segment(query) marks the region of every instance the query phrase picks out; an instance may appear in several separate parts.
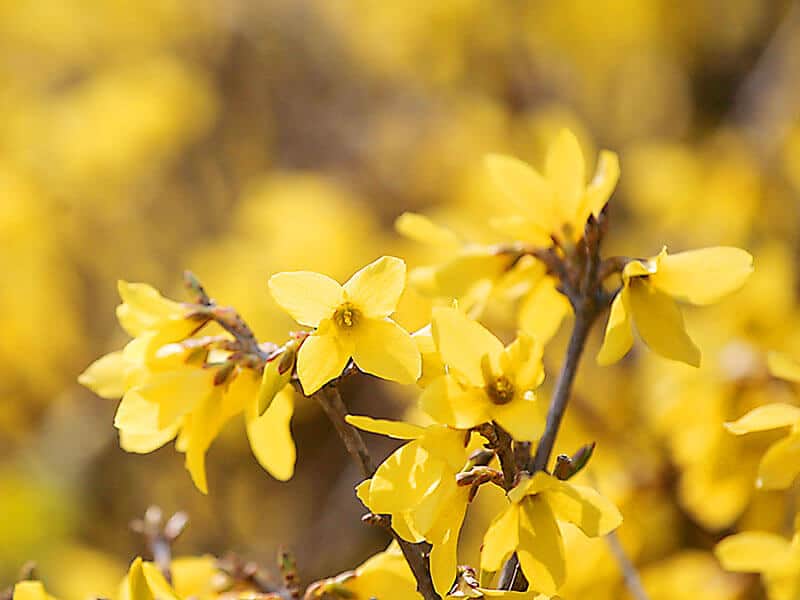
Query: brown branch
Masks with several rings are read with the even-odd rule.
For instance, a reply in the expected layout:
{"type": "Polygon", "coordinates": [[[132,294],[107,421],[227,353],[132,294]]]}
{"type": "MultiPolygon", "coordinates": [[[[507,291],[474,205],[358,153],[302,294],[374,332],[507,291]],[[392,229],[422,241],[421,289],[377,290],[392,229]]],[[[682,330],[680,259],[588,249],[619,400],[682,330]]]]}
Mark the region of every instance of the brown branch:
{"type": "MultiPolygon", "coordinates": [[[[366,479],[375,474],[375,467],[365,443],[359,431],[345,421],[347,409],[335,384],[330,383],[311,396],[317,400],[333,425],[349,453],[359,466],[366,479]]],[[[430,545],[424,542],[412,543],[402,538],[391,526],[391,518],[387,515],[375,515],[374,519],[366,521],[385,528],[397,542],[417,582],[417,590],[425,600],[442,600],[434,588],[430,571],[429,555],[430,545]]]]}
{"type": "Polygon", "coordinates": [[[150,506],[146,511],[143,518],[132,521],[130,525],[131,529],[144,537],[149,552],[153,560],[167,581],[171,583],[172,579],[171,569],[172,557],[172,545],[184,530],[188,522],[188,516],[183,512],[174,513],[164,524],[162,510],[157,506],[150,506]]]}
{"type": "Polygon", "coordinates": [[[512,445],[513,440],[509,433],[497,423],[485,423],[477,428],[478,433],[484,437],[488,442],[486,447],[491,450],[497,455],[504,477],[503,486],[506,491],[510,490],[516,482],[518,473],[517,463],[514,451],[512,445]]]}
{"type": "Polygon", "coordinates": [[[648,595],[645,590],[638,572],[623,547],[615,531],[606,535],[606,540],[611,551],[621,569],[626,585],[631,593],[635,600],[650,600],[648,595]]]}

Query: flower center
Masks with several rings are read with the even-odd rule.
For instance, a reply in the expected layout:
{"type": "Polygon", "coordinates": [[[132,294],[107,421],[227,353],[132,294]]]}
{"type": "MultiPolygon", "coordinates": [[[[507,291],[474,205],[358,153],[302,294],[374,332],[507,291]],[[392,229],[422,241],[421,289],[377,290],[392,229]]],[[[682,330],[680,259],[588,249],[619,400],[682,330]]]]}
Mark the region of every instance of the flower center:
{"type": "Polygon", "coordinates": [[[333,318],[336,325],[342,328],[350,328],[357,324],[361,315],[359,310],[354,307],[351,303],[347,302],[338,307],[335,312],[333,318]]]}
{"type": "Polygon", "coordinates": [[[493,403],[499,405],[503,405],[511,402],[514,396],[514,388],[513,384],[504,374],[495,378],[487,384],[486,389],[487,394],[493,403]]]}

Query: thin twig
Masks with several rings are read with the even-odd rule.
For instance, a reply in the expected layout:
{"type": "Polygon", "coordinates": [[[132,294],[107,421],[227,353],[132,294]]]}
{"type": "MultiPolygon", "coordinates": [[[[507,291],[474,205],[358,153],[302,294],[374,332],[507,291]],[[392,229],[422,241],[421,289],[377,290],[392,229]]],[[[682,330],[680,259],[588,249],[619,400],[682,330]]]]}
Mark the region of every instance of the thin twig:
{"type": "Polygon", "coordinates": [[[610,549],[621,569],[626,585],[631,593],[635,600],[649,600],[649,597],[643,586],[641,579],[637,570],[628,556],[615,532],[611,532],[605,538],[610,549]]]}
{"type": "MultiPolygon", "coordinates": [[[[312,396],[317,400],[332,423],[348,452],[359,466],[364,477],[368,478],[375,474],[375,467],[365,443],[359,431],[346,422],[347,409],[335,384],[327,384],[312,396]]],[[[441,600],[433,585],[430,569],[429,556],[430,546],[426,543],[412,543],[402,538],[391,526],[391,520],[389,516],[379,515],[375,523],[385,527],[397,542],[417,582],[417,590],[425,600],[441,600]]]]}

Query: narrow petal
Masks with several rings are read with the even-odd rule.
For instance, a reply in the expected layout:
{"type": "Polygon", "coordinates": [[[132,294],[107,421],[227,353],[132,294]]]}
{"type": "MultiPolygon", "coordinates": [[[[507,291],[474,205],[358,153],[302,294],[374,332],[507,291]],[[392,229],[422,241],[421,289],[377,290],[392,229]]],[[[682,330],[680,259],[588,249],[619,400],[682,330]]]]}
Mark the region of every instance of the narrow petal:
{"type": "Polygon", "coordinates": [[[363,371],[381,378],[403,384],[415,383],[421,374],[421,355],[416,343],[408,332],[390,319],[382,319],[364,318],[352,331],[354,345],[353,358],[357,366],[363,371]]]}
{"type": "Polygon", "coordinates": [[[543,278],[539,284],[524,298],[520,306],[518,318],[519,327],[543,344],[548,343],[558,330],[564,318],[571,310],[569,302],[565,296],[556,289],[557,282],[554,278],[549,276],[543,278]]]}
{"type": "Polygon", "coordinates": [[[481,553],[481,570],[493,572],[499,571],[511,553],[516,550],[519,540],[519,505],[511,505],[492,522],[484,535],[481,553]]]}
{"type": "Polygon", "coordinates": [[[350,355],[343,342],[333,333],[321,334],[317,333],[306,338],[299,350],[297,362],[297,373],[306,396],[310,396],[327,383],[340,375],[350,359],[350,355]]]}
{"type": "Polygon", "coordinates": [[[482,282],[490,286],[505,272],[511,261],[508,256],[494,254],[484,247],[477,247],[465,249],[452,259],[434,268],[432,272],[433,288],[435,295],[447,298],[461,299],[473,292],[476,285],[482,282]]]}
{"type": "Polygon", "coordinates": [[[532,497],[521,504],[522,510],[520,516],[519,545],[517,551],[522,570],[534,590],[549,595],[555,594],[566,578],[565,553],[561,533],[549,505],[540,498],[532,497]]]}
{"type": "Polygon", "coordinates": [[[556,191],[558,206],[558,211],[564,222],[572,222],[577,215],[586,182],[584,157],[579,143],[574,134],[567,129],[563,129],[548,149],[545,170],[547,179],[556,191]]]}
{"type": "MultiPolygon", "coordinates": [[[[158,567],[154,563],[146,562],[142,562],[142,568],[147,584],[153,595],[158,600],[180,600],[179,596],[164,576],[158,567]]],[[[175,566],[176,561],[172,563],[173,571],[175,566]]],[[[176,575],[173,572],[173,577],[176,575]]]]}
{"type": "Polygon", "coordinates": [[[484,382],[481,364],[482,357],[488,354],[494,366],[499,366],[499,358],[504,349],[502,343],[490,332],[476,321],[470,319],[456,308],[436,308],[433,312],[432,325],[433,335],[443,361],[450,369],[455,371],[475,386],[482,386],[484,382]]]}
{"type": "Polygon", "coordinates": [[[423,392],[420,398],[420,408],[438,423],[461,429],[468,429],[492,420],[489,410],[490,403],[481,389],[472,387],[466,388],[462,386],[450,375],[444,375],[433,381],[423,392]]]}
{"type": "Polygon", "coordinates": [[[611,306],[609,317],[602,346],[597,356],[598,364],[605,366],[613,364],[620,360],[630,349],[633,343],[632,323],[630,313],[627,306],[627,287],[624,287],[616,296],[611,306]]]}
{"type": "Polygon", "coordinates": [[[486,157],[486,166],[494,182],[516,210],[529,219],[538,227],[545,232],[554,232],[559,223],[559,213],[553,188],[547,180],[527,164],[515,158],[508,156],[491,154],[486,157]]]}
{"type": "Polygon", "coordinates": [[[782,490],[790,487],[800,471],[800,434],[796,433],[778,441],[771,446],[762,458],[759,465],[758,478],[756,483],[757,487],[768,490],[782,490]]]}
{"type": "Polygon", "coordinates": [[[581,211],[581,221],[585,222],[591,214],[597,217],[602,211],[616,187],[620,174],[619,160],[616,153],[605,150],[600,153],[595,174],[587,188],[583,200],[583,207],[581,211]]]}
{"type": "Polygon", "coordinates": [[[452,231],[433,222],[427,217],[420,214],[409,212],[405,212],[397,218],[394,225],[397,232],[410,239],[422,243],[443,246],[458,246],[460,243],[458,236],[452,231]]]}
{"type": "Polygon", "coordinates": [[[206,395],[213,386],[214,371],[210,369],[190,368],[184,368],[179,370],[156,373],[149,377],[143,385],[134,388],[139,395],[146,400],[159,406],[159,428],[167,427],[185,414],[192,410],[199,400],[206,395]]]}
{"type": "Polygon", "coordinates": [[[205,459],[208,448],[219,433],[228,416],[223,413],[223,392],[221,388],[215,388],[202,399],[190,415],[188,441],[185,464],[197,489],[204,494],[208,493],[205,463],[205,459]]]}
{"type": "Polygon", "coordinates": [[[732,433],[739,435],[753,432],[770,430],[794,425],[800,421],[800,408],[784,403],[773,403],[758,407],[750,411],[736,421],[724,423],[725,428],[732,433]]]}
{"type": "Polygon", "coordinates": [[[154,600],[154,598],[144,574],[142,566],[142,559],[138,556],[131,565],[127,576],[128,596],[128,600],[154,600]]]}
{"type": "Polygon", "coordinates": [[[89,388],[103,398],[112,399],[121,397],[125,392],[125,381],[126,363],[122,351],[116,351],[103,356],[91,364],[78,378],[79,383],[89,388]]]}
{"type": "Polygon", "coordinates": [[[731,247],[714,247],[660,256],[657,260],[657,271],[650,278],[653,285],[661,291],[677,300],[699,305],[711,304],[741,287],[753,271],[753,257],[743,249],[731,247]]]}
{"type": "Polygon", "coordinates": [[[539,404],[530,393],[529,395],[516,397],[510,402],[504,405],[492,405],[489,410],[493,420],[497,421],[516,441],[528,441],[538,439],[542,434],[544,427],[544,421],[539,404]]]}
{"type": "Polygon", "coordinates": [[[366,317],[379,318],[388,317],[396,308],[405,286],[406,278],[406,264],[402,259],[390,256],[384,256],[358,270],[343,286],[349,300],[363,312],[366,317]]]}
{"type": "Polygon", "coordinates": [[[180,421],[173,425],[164,429],[149,433],[130,432],[123,429],[119,431],[120,441],[120,447],[127,452],[145,454],[154,451],[175,438],[178,432],[180,425],[180,421]]]}
{"type": "Polygon", "coordinates": [[[461,498],[456,498],[442,514],[437,524],[443,531],[434,541],[430,554],[430,562],[431,574],[435,590],[445,598],[456,577],[458,564],[457,557],[457,546],[461,528],[467,507],[466,495],[469,491],[464,488],[463,493],[457,494],[461,498]]]}
{"type": "Polygon", "coordinates": [[[306,271],[276,273],[270,278],[269,283],[270,292],[277,303],[293,317],[299,324],[311,327],[317,327],[322,320],[331,316],[337,306],[343,302],[344,294],[342,286],[337,282],[329,277],[318,273],[306,271]]]}
{"type": "Polygon", "coordinates": [[[730,536],[724,539],[715,547],[714,552],[724,569],[739,572],[765,572],[778,568],[790,558],[791,546],[789,541],[778,535],[765,532],[750,531],[730,536]]]}
{"type": "Polygon", "coordinates": [[[261,466],[265,469],[275,478],[281,481],[287,481],[293,476],[296,457],[296,449],[291,433],[290,424],[294,409],[294,400],[292,388],[286,388],[277,394],[267,410],[259,418],[254,407],[246,413],[246,429],[252,451],[261,466]]]}
{"type": "Polygon", "coordinates": [[[384,435],[397,439],[412,440],[420,437],[425,433],[425,428],[405,422],[380,419],[375,419],[367,416],[347,415],[346,420],[349,424],[359,429],[373,433],[384,435]]]}
{"type": "Polygon", "coordinates": [[[14,600],[51,600],[44,587],[41,581],[29,580],[24,580],[16,583],[13,588],[13,593],[11,597],[14,600]]]}
{"type": "Polygon", "coordinates": [[[135,337],[146,331],[157,327],[160,322],[170,319],[180,319],[187,311],[183,305],[163,297],[157,290],[148,284],[140,283],[130,283],[120,280],[117,287],[123,304],[117,307],[118,320],[127,333],[135,337]]]}
{"type": "Polygon", "coordinates": [[[630,306],[638,332],[650,349],[668,359],[680,361],[695,367],[700,366],[700,352],[686,332],[683,317],[678,306],[672,298],[644,282],[635,279],[630,282],[629,294],[630,306]]]}
{"type": "Polygon", "coordinates": [[[589,537],[595,537],[605,535],[617,528],[622,522],[622,515],[614,504],[590,487],[563,483],[559,486],[543,491],[542,495],[551,507],[555,516],[559,520],[569,522],[577,526],[589,537]]]}
{"type": "Polygon", "coordinates": [[[791,382],[800,383],[800,364],[792,358],[782,353],[772,351],[768,353],[767,360],[769,372],[774,376],[791,382]]]}
{"type": "Polygon", "coordinates": [[[118,429],[132,434],[153,435],[166,428],[159,426],[159,406],[144,398],[134,389],[125,394],[118,405],[114,420],[114,426],[118,429]]]}

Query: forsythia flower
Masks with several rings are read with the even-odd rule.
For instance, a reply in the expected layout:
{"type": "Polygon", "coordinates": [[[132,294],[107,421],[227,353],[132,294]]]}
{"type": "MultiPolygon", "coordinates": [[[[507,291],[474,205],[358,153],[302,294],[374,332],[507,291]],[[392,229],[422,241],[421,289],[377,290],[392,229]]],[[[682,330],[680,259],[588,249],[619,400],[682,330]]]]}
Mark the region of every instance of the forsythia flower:
{"type": "Polygon", "coordinates": [[[436,424],[426,428],[405,423],[374,419],[368,417],[348,415],[347,422],[366,431],[410,441],[397,450],[379,466],[372,478],[363,482],[357,489],[359,498],[374,514],[391,514],[393,528],[404,539],[414,542],[426,540],[432,544],[430,556],[431,573],[435,588],[442,596],[448,592],[455,578],[457,563],[456,551],[459,534],[468,504],[469,487],[457,485],[456,476],[467,463],[469,451],[465,447],[465,433],[436,424]]]}
{"type": "Polygon", "coordinates": [[[554,594],[565,580],[566,566],[563,541],[558,521],[566,521],[574,524],[588,536],[595,537],[608,534],[621,524],[622,518],[617,508],[593,489],[559,480],[543,472],[538,472],[531,477],[527,477],[508,493],[511,505],[493,521],[484,537],[481,559],[481,570],[492,572],[500,570],[507,558],[516,550],[523,572],[534,590],[547,594],[554,594]]]}
{"type": "Polygon", "coordinates": [[[384,256],[358,271],[343,286],[327,276],[311,272],[284,272],[273,275],[269,281],[270,291],[277,302],[299,323],[316,329],[301,345],[297,359],[297,373],[306,395],[311,395],[328,382],[340,375],[351,357],[361,371],[401,383],[414,383],[420,375],[421,367],[420,353],[410,335],[389,317],[395,309],[405,286],[406,272],[405,264],[401,259],[384,256]]]}
{"type": "Polygon", "coordinates": [[[56,600],[46,592],[42,582],[34,580],[16,582],[14,586],[12,596],[13,600],[56,600]]]}
{"type": "Polygon", "coordinates": [[[633,260],[625,266],[622,274],[623,286],[613,301],[603,343],[597,358],[601,365],[612,364],[624,356],[633,344],[632,326],[634,322],[641,337],[651,350],[669,359],[681,361],[696,367],[700,365],[700,352],[688,335],[677,301],[698,305],[712,304],[742,286],[753,270],[751,254],[743,250],[730,247],[714,247],[668,255],[665,248],[658,256],[643,261],[633,260]]]}
{"type": "Polygon", "coordinates": [[[431,382],[420,398],[421,407],[439,423],[462,429],[468,429],[487,422],[495,421],[508,431],[516,440],[532,440],[540,435],[543,423],[533,391],[540,385],[544,377],[541,345],[523,332],[507,348],[489,331],[454,308],[437,308],[433,312],[432,329],[436,346],[448,372],[431,382]]]}
{"type": "Polygon", "coordinates": [[[749,433],[791,427],[789,435],[772,444],[760,460],[756,486],[765,489],[787,489],[800,473],[800,408],[786,403],[774,403],[758,407],[749,412],[736,421],[725,423],[725,427],[732,433],[738,435],[749,433]]]}
{"type": "Polygon", "coordinates": [[[215,367],[203,364],[209,353],[206,349],[173,341],[199,328],[196,321],[192,327],[179,323],[177,303],[164,299],[150,286],[120,282],[120,292],[125,302],[118,310],[118,316],[128,332],[136,336],[122,351],[110,353],[94,362],[79,378],[79,382],[106,398],[122,397],[113,422],[120,431],[120,444],[127,452],[146,453],[159,448],[177,436],[176,449],[186,453],[186,465],[198,490],[207,493],[205,466],[206,451],[225,423],[236,414],[244,413],[251,447],[260,464],[278,479],[287,480],[293,475],[295,455],[289,424],[293,411],[293,396],[290,388],[282,388],[269,403],[262,396],[262,381],[270,382],[271,364],[267,365],[263,379],[255,370],[236,366],[221,382],[216,380],[224,366],[215,367]]]}
{"type": "Polygon", "coordinates": [[[800,595],[800,535],[797,531],[797,522],[794,523],[796,531],[791,541],[777,534],[759,531],[748,531],[730,536],[722,540],[716,547],[714,551],[723,568],[730,571],[760,573],[766,586],[770,600],[796,600],[800,595]]]}
{"type": "Polygon", "coordinates": [[[520,214],[506,218],[498,218],[492,223],[495,227],[517,239],[548,246],[552,244],[552,235],[566,242],[575,242],[583,236],[585,225],[590,215],[598,216],[614,190],[619,176],[619,167],[617,155],[609,151],[601,151],[595,176],[587,186],[585,178],[585,161],[577,138],[569,130],[562,130],[547,152],[544,176],[525,163],[510,156],[488,155],[486,162],[492,178],[504,195],[520,214]]]}

